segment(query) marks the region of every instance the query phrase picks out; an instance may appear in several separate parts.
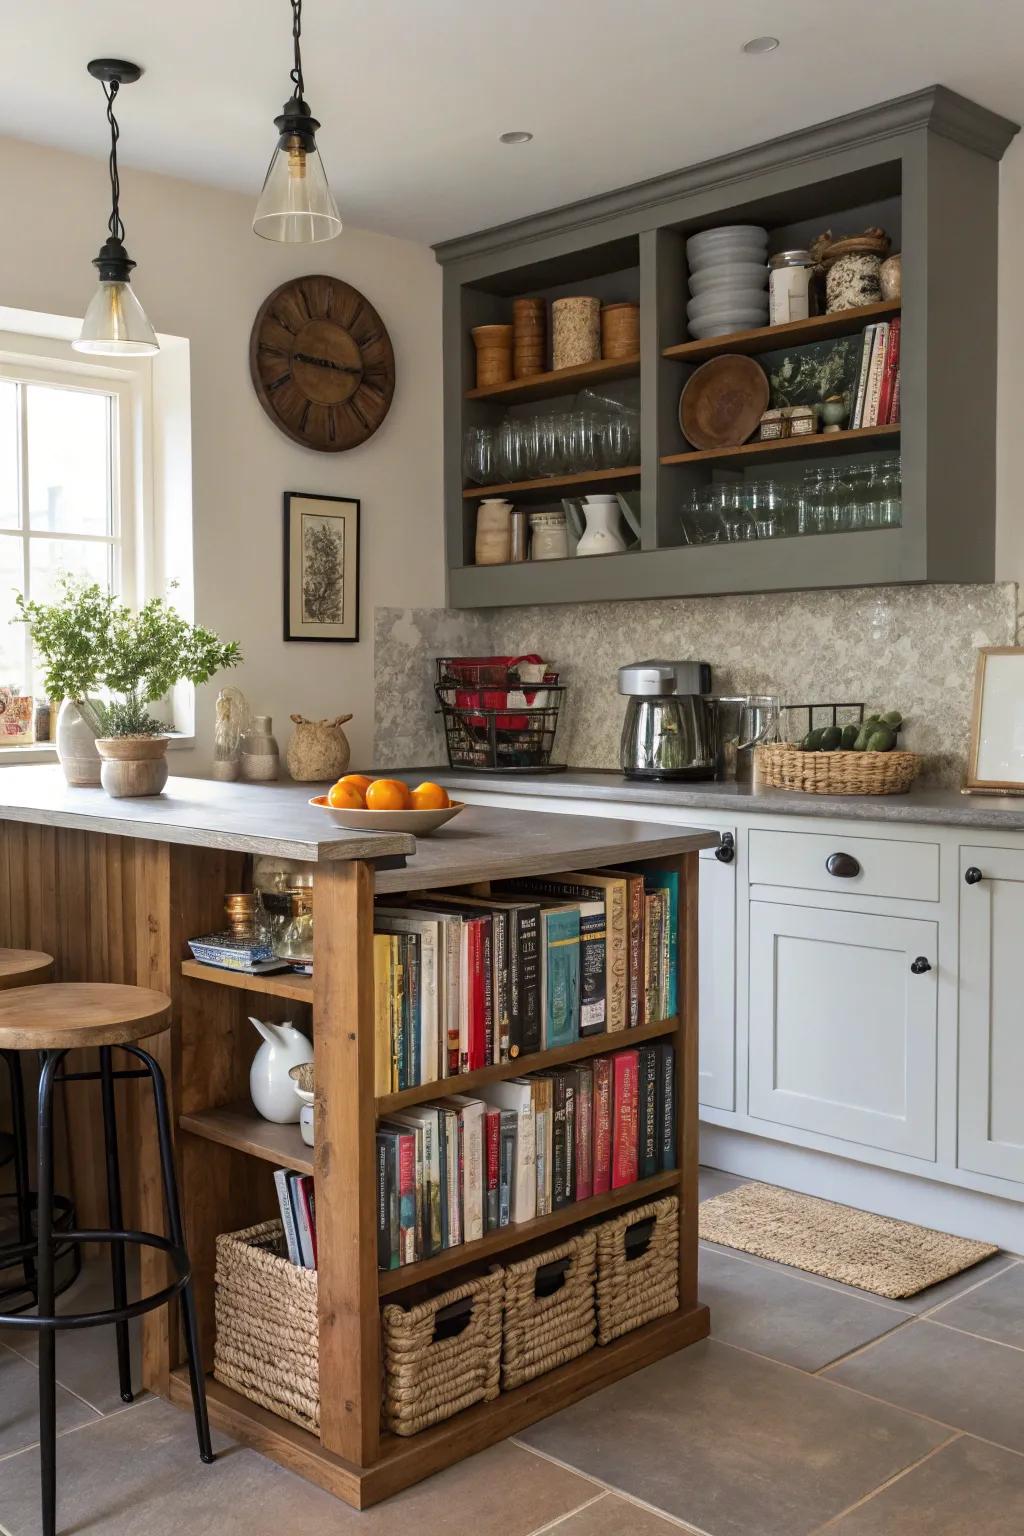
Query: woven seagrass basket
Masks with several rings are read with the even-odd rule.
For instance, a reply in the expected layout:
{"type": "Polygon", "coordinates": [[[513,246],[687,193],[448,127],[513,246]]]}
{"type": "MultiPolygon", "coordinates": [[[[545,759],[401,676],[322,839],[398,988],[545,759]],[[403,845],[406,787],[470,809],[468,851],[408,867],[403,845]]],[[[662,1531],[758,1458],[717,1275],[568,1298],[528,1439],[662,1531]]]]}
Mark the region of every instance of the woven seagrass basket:
{"type": "Polygon", "coordinates": [[[597,1227],[597,1290],[598,1343],[607,1344],[617,1337],[678,1309],[678,1197],[671,1196],[640,1206],[597,1227]]]}
{"type": "Polygon", "coordinates": [[[320,1424],[318,1345],[317,1273],[294,1265],[277,1253],[284,1231],[276,1219],[216,1239],[216,1268],[214,1377],[272,1412],[318,1435],[320,1424]]]}
{"type": "Polygon", "coordinates": [[[595,1343],[595,1310],[596,1238],[593,1230],[587,1230],[560,1245],[507,1266],[504,1277],[504,1310],[501,1375],[502,1390],[510,1390],[589,1351],[595,1343]]]}
{"type": "Polygon", "coordinates": [[[898,750],[886,752],[851,751],[811,752],[780,743],[757,747],[755,754],[755,779],[767,787],[837,795],[879,795],[903,793],[908,791],[920,768],[920,754],[898,750]]]}
{"type": "Polygon", "coordinates": [[[409,1309],[393,1304],[383,1308],[384,1393],[383,1416],[388,1429],[399,1435],[410,1436],[477,1403],[498,1397],[499,1387],[503,1277],[500,1267],[486,1274],[409,1309]]]}

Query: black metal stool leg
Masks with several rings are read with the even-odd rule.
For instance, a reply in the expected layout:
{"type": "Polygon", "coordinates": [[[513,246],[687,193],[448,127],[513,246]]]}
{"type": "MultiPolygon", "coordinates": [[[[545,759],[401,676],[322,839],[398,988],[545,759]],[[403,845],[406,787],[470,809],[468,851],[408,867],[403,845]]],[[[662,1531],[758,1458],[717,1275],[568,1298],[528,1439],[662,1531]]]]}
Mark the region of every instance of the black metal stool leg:
{"type": "MultiPolygon", "coordinates": [[[[64,1055],[63,1051],[50,1051],[45,1056],[38,1086],[37,1249],[37,1280],[38,1310],[41,1317],[52,1317],[54,1306],[53,1177],[53,1140],[52,1103],[54,1078],[64,1055]]],[[[53,1329],[44,1327],[39,1331],[38,1350],[42,1532],[45,1536],[55,1536],[56,1510],[56,1415],[55,1334],[53,1329]]]]}
{"type": "MultiPolygon", "coordinates": [[[[109,1225],[114,1232],[123,1228],[123,1218],[118,1146],[117,1124],[111,1047],[100,1048],[101,1084],[105,1147],[109,1225]]],[[[133,1402],[129,1326],[123,1320],[115,1325],[120,1391],[122,1402],[133,1402]]],[[[125,1248],[122,1242],[112,1242],[110,1246],[110,1254],[114,1305],[120,1309],[128,1305],[125,1248]]]]}
{"type": "MultiPolygon", "coordinates": [[[[127,1048],[148,1068],[153,1086],[161,1164],[169,1237],[176,1248],[184,1251],[185,1243],[176,1179],[172,1135],[163,1074],[157,1062],[146,1052],[137,1046],[127,1048]]],[[[181,1292],[184,1329],[194,1414],[201,1459],[206,1464],[214,1460],[210,1434],[193,1286],[191,1276],[181,1292]]]]}
{"type": "MultiPolygon", "coordinates": [[[[31,1190],[28,1168],[28,1148],[23,1083],[19,1053],[4,1051],[3,1056],[9,1070],[12,1124],[14,1143],[14,1169],[19,1245],[29,1245],[32,1239],[31,1190]]],[[[26,1289],[30,1295],[36,1295],[35,1266],[30,1249],[26,1249],[22,1267],[26,1289]]]]}

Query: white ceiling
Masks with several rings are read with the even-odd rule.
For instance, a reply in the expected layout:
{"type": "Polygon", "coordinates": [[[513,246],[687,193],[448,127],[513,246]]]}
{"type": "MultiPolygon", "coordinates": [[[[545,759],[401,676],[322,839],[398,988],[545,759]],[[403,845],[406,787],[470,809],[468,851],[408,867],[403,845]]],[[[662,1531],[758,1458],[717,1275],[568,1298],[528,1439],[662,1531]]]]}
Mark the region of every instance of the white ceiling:
{"type": "MultiPolygon", "coordinates": [[[[860,0],[581,0],[304,0],[306,96],[323,125],[319,145],[344,218],[348,223],[426,242],[448,238],[677,168],[940,81],[1017,121],[1024,120],[1024,3],[1016,0],[860,0]],[[782,48],[762,56],[743,55],[740,44],[763,32],[780,36],[782,48]],[[529,128],[535,141],[519,148],[497,143],[500,132],[529,128]]],[[[290,8],[285,0],[4,0],[0,80],[0,132],[102,155],[106,132],[100,88],[84,71],[90,57],[115,54],[143,64],[145,77],[121,95],[122,162],[258,194],[274,140],[272,120],[289,92],[290,8]]]]}

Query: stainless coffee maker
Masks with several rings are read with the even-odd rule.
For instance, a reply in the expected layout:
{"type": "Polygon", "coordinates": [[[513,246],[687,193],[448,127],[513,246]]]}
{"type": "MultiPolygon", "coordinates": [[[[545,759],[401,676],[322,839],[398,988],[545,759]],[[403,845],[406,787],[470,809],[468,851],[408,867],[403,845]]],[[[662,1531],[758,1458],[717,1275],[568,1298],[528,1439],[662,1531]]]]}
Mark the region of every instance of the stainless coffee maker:
{"type": "Polygon", "coordinates": [[[620,746],[620,762],[623,773],[629,778],[711,780],[717,776],[719,752],[715,701],[710,696],[711,670],[707,663],[695,661],[650,660],[622,666],[618,672],[618,691],[628,699],[620,746]]]}

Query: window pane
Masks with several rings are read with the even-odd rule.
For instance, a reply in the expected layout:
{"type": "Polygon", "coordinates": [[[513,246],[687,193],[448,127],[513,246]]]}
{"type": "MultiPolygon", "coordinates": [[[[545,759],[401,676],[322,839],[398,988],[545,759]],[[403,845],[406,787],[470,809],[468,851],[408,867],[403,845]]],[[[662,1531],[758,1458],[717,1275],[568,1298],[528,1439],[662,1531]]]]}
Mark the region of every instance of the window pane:
{"type": "Polygon", "coordinates": [[[20,537],[0,536],[0,685],[11,685],[22,689],[26,683],[24,662],[25,652],[25,632],[23,626],[10,623],[15,614],[14,591],[23,589],[22,555],[23,545],[20,537]]]}
{"type": "Polygon", "coordinates": [[[16,528],[20,525],[18,482],[18,451],[17,384],[6,380],[0,382],[0,528],[16,528]]]}
{"type": "Polygon", "coordinates": [[[107,544],[60,539],[30,539],[30,590],[33,599],[46,602],[57,596],[56,577],[63,572],[86,581],[98,581],[105,589],[111,585],[111,546],[107,544]]]}
{"type": "Polygon", "coordinates": [[[99,535],[113,533],[109,476],[110,452],[110,396],[31,384],[25,386],[28,432],[30,527],[37,530],[99,535]]]}

